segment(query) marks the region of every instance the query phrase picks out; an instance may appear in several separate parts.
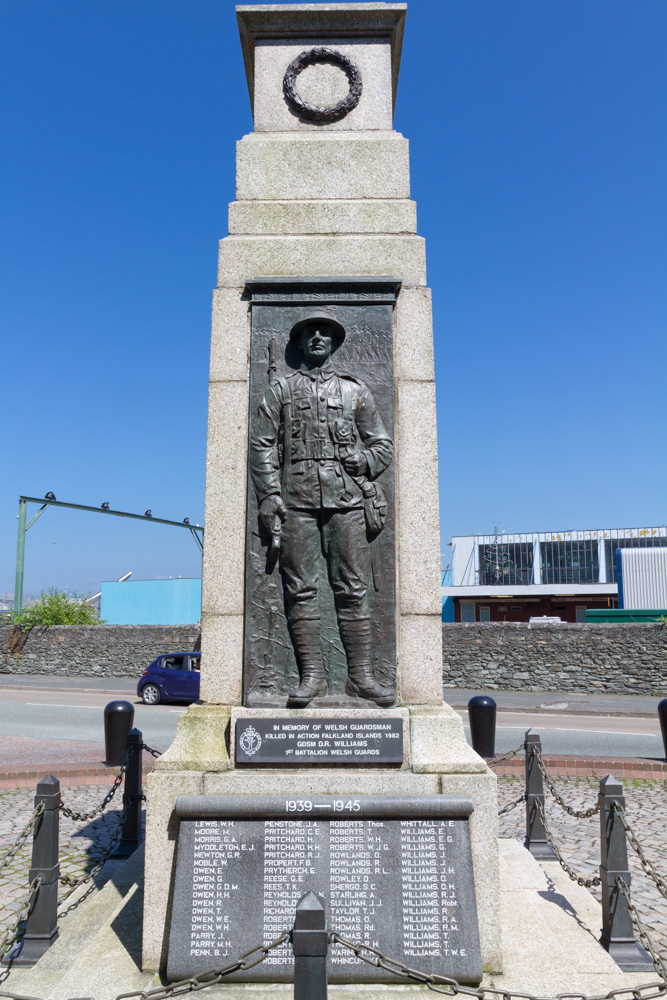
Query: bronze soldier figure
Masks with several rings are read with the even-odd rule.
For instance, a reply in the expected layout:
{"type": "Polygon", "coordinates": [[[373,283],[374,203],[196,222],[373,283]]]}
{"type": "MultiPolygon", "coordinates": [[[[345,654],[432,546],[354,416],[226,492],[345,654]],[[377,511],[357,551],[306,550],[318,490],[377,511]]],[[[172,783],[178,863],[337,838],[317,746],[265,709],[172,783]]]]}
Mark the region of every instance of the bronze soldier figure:
{"type": "Polygon", "coordinates": [[[369,535],[381,529],[386,508],[380,487],[373,482],[391,462],[394,448],[368,387],[356,378],[336,372],[330,357],[345,337],[345,328],[331,316],[321,310],[304,317],[293,327],[290,337],[303,358],[299,371],[273,381],[265,390],[250,435],[250,468],[259,506],[259,519],[270,536],[279,541],[281,573],[284,585],[287,619],[299,669],[300,685],[289,696],[289,706],[302,707],[328,691],[322,658],[318,598],[318,561],[321,551],[325,553],[340,633],[348,662],[346,693],[386,706],[394,703],[395,692],[377,682],[372,669],[372,636],[367,594],[371,574],[369,535]]]}

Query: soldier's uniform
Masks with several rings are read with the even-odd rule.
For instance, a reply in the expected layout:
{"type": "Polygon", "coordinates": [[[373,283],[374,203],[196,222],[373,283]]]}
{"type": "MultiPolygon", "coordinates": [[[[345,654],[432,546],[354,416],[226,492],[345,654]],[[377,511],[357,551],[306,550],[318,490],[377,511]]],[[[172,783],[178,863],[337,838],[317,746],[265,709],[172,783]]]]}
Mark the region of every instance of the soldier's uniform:
{"type": "MultiPolygon", "coordinates": [[[[320,614],[317,600],[319,555],[325,552],[339,625],[348,660],[348,692],[379,701],[383,696],[371,675],[371,635],[367,595],[370,577],[370,557],[364,510],[364,490],[392,461],[393,445],[368,387],[354,377],[337,373],[330,359],[318,369],[302,365],[299,371],[276,380],[265,389],[252,429],[250,441],[250,469],[259,504],[271,494],[280,494],[288,512],[281,531],[280,564],[286,596],[287,616],[301,673],[324,679],[319,642],[320,614]],[[346,471],[341,461],[345,455],[361,451],[368,465],[363,475],[353,476],[346,471]]],[[[384,704],[393,701],[384,691],[384,704]]]]}

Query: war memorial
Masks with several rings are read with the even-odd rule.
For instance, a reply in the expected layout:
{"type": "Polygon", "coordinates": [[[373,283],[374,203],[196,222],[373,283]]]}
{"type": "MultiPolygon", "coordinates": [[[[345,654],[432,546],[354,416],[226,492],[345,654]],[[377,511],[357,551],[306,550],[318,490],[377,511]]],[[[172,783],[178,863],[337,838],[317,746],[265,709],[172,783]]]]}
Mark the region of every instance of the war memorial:
{"type": "MultiPolygon", "coordinates": [[[[600,907],[584,888],[571,885],[556,864],[547,875],[517,840],[499,842],[496,776],[466,742],[460,716],[443,701],[436,416],[431,309],[423,240],[416,233],[416,206],[410,199],[408,140],[392,129],[406,4],[346,3],[244,6],[236,8],[255,129],[236,144],[236,196],[220,246],[211,338],[203,593],[201,699],[180,716],[176,737],[147,778],[145,865],[128,861],[128,897],[103,935],[98,965],[74,951],[80,990],[100,998],[186,979],[229,964],[258,943],[278,942],[259,964],[237,970],[212,989],[236,999],[292,992],[297,948],[285,936],[304,897],[323,907],[329,933],[379,949],[398,963],[469,985],[551,995],[568,990],[604,992],[650,979],[624,975],[598,943],[600,907]]],[[[425,988],[366,963],[335,939],[327,943],[327,978],[332,996],[414,994],[425,988]]]]}
{"type": "MultiPolygon", "coordinates": [[[[236,9],[255,129],[236,144],[236,199],[229,207],[228,236],[221,240],[212,318],[203,587],[201,701],[180,718],[176,738],[148,779],[142,966],[178,981],[227,964],[258,941],[273,942],[293,925],[297,904],[308,892],[317,894],[331,932],[379,949],[401,963],[470,984],[504,973],[511,935],[501,922],[496,776],[466,742],[460,717],[443,701],[436,419],[432,324],[424,241],[416,234],[416,205],[411,201],[408,140],[392,129],[406,7],[400,3],[241,6],[236,9]]],[[[407,989],[394,975],[365,963],[334,940],[327,956],[327,977],[332,989],[356,986],[370,996],[407,989]]],[[[234,993],[293,982],[296,950],[286,940],[258,965],[229,975],[223,988],[234,993]]],[[[513,879],[521,885],[523,860],[515,857],[513,879]]]]}
{"type": "MultiPolygon", "coordinates": [[[[328,902],[330,923],[351,938],[373,939],[434,970],[447,951],[451,973],[470,983],[501,967],[495,777],[464,740],[461,719],[442,700],[437,447],[432,325],[424,242],[416,233],[416,208],[410,197],[408,140],[392,129],[406,6],[373,3],[237,7],[255,130],[237,143],[236,200],[229,207],[229,235],[221,241],[212,326],[203,595],[201,701],[180,719],[176,738],[149,778],[143,964],[177,979],[231,959],[253,939],[271,939],[292,922],[298,898],[312,889],[328,902]]],[[[347,958],[339,947],[331,955],[331,983],[391,979],[347,958]]],[[[256,981],[292,981],[294,961],[288,944],[246,977],[256,981]]]]}

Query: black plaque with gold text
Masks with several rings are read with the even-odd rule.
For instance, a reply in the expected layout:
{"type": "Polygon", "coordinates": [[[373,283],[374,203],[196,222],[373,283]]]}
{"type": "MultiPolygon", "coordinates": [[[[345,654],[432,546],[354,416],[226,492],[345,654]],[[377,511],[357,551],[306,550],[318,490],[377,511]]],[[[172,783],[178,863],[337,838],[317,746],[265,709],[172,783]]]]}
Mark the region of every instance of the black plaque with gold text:
{"type": "Polygon", "coordinates": [[[334,717],[240,718],[236,722],[235,765],[299,765],[304,766],[342,764],[360,765],[403,764],[403,719],[389,716],[369,718],[360,713],[357,717],[341,718],[334,717]]]}

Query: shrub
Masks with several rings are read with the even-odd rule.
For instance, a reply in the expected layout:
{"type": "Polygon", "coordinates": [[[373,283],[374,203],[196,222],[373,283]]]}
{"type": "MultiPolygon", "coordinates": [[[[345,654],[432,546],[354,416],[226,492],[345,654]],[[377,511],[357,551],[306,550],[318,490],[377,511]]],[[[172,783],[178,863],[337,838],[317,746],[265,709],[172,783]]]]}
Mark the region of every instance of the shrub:
{"type": "Polygon", "coordinates": [[[97,625],[103,623],[96,609],[85,603],[88,595],[67,592],[54,587],[41,592],[37,601],[18,612],[12,612],[7,616],[11,624],[24,630],[37,626],[72,625],[97,625]]]}

